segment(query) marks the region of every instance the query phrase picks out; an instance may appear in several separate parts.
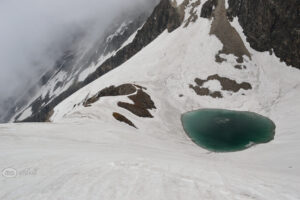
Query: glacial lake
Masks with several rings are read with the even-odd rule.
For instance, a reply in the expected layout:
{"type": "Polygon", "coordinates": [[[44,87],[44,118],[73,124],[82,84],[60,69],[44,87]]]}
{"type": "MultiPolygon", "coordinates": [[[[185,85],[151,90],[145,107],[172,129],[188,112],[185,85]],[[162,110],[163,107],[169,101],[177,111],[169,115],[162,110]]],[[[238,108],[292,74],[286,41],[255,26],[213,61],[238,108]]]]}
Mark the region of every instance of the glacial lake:
{"type": "Polygon", "coordinates": [[[235,111],[219,109],[203,109],[195,111],[189,112],[182,115],[182,123],[185,131],[194,142],[203,148],[215,152],[231,152],[244,150],[258,144],[268,143],[274,139],[276,126],[271,120],[266,117],[255,113],[249,112],[235,111]]]}

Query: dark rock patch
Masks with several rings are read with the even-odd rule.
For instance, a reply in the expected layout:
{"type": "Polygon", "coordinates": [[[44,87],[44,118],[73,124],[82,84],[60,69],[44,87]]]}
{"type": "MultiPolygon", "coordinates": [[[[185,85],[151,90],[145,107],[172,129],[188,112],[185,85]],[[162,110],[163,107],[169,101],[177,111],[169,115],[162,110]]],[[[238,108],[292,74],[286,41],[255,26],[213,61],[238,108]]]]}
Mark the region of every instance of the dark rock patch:
{"type": "Polygon", "coordinates": [[[100,99],[95,96],[92,97],[86,100],[83,104],[84,107],[91,107],[91,105],[99,100],[100,99]]]}
{"type": "Polygon", "coordinates": [[[218,80],[220,83],[222,87],[222,90],[228,91],[237,92],[241,89],[248,90],[252,89],[252,87],[250,83],[244,82],[240,83],[240,84],[235,81],[225,77],[222,77],[217,74],[209,76],[206,80],[204,80],[197,78],[196,77],[195,82],[199,87],[203,86],[204,83],[209,81],[212,80],[218,80]]]}
{"type": "Polygon", "coordinates": [[[226,59],[225,59],[220,56],[220,51],[219,53],[215,55],[215,61],[218,63],[226,62],[228,60],[226,59]]]}
{"type": "Polygon", "coordinates": [[[135,127],[133,128],[137,128],[131,121],[121,114],[119,113],[114,112],[113,115],[114,118],[119,121],[127,124],[130,126],[135,127]]]}
{"type": "Polygon", "coordinates": [[[35,100],[31,105],[32,109],[32,112],[37,112],[40,107],[42,106],[43,102],[41,95],[40,97],[35,100]]]}
{"type": "Polygon", "coordinates": [[[234,68],[237,69],[241,70],[246,69],[248,68],[244,65],[235,65],[234,68]]]}
{"type": "Polygon", "coordinates": [[[138,106],[134,104],[131,104],[123,102],[118,102],[118,106],[127,110],[139,117],[149,118],[153,118],[153,117],[150,112],[146,109],[138,106]]]}
{"type": "Polygon", "coordinates": [[[99,92],[99,93],[92,97],[86,100],[84,104],[85,107],[89,107],[92,104],[99,100],[99,98],[103,97],[112,96],[120,96],[129,95],[135,93],[137,90],[135,86],[131,84],[122,84],[124,85],[116,86],[112,86],[105,88],[99,92]]]}
{"type": "Polygon", "coordinates": [[[87,99],[83,104],[85,107],[89,107],[94,103],[100,99],[101,97],[114,96],[126,96],[132,94],[136,92],[136,94],[127,97],[133,102],[133,104],[122,102],[118,102],[118,106],[127,110],[140,117],[151,118],[153,117],[149,111],[149,109],[156,109],[155,105],[150,96],[143,90],[147,88],[138,85],[132,84],[122,84],[124,85],[116,86],[112,86],[105,88],[99,92],[99,93],[92,97],[87,99]]]}
{"type": "Polygon", "coordinates": [[[210,96],[214,98],[222,98],[223,96],[221,92],[217,91],[211,92],[213,91],[211,91],[207,88],[205,88],[203,87],[190,85],[190,88],[194,90],[197,95],[202,96],[210,96]]]}
{"type": "Polygon", "coordinates": [[[181,15],[180,10],[178,10],[178,8],[173,7],[169,0],[161,0],[164,1],[169,1],[168,5],[169,4],[172,6],[168,8],[169,16],[168,22],[167,25],[167,30],[170,32],[174,31],[176,29],[181,25],[184,18],[185,17],[181,15]]]}
{"type": "Polygon", "coordinates": [[[136,92],[136,89],[134,85],[130,84],[125,84],[115,87],[116,86],[111,86],[100,91],[97,96],[98,98],[108,96],[119,96],[128,95],[132,94],[136,92]]]}
{"type": "Polygon", "coordinates": [[[216,8],[217,4],[217,0],[209,0],[205,2],[202,7],[200,17],[204,18],[208,18],[208,19],[212,18],[213,14],[213,10],[215,6],[216,8]]]}
{"type": "Polygon", "coordinates": [[[239,22],[243,29],[248,41],[253,49],[263,52],[266,51],[274,51],[275,55],[288,64],[300,69],[300,0],[276,0],[278,1],[270,0],[228,0],[229,7],[226,14],[231,21],[234,17],[238,17],[239,22]]]}
{"type": "Polygon", "coordinates": [[[137,94],[128,97],[133,101],[134,104],[131,104],[123,102],[119,102],[118,105],[119,107],[123,108],[140,117],[150,118],[154,118],[148,110],[149,109],[156,109],[154,103],[149,95],[142,90],[138,90],[137,94]]]}
{"type": "Polygon", "coordinates": [[[133,84],[133,85],[139,89],[143,90],[147,90],[147,88],[139,85],[133,84]]]}
{"type": "Polygon", "coordinates": [[[223,98],[223,96],[221,92],[219,91],[215,91],[211,93],[210,92],[210,96],[214,98],[223,98]]]}
{"type": "Polygon", "coordinates": [[[244,82],[240,83],[240,84],[235,81],[225,77],[221,77],[217,74],[208,77],[207,80],[217,80],[221,83],[222,89],[223,90],[235,92],[237,92],[241,89],[247,90],[251,90],[252,88],[251,84],[244,82]]]}
{"type": "Polygon", "coordinates": [[[187,21],[184,26],[185,27],[187,27],[191,22],[193,23],[197,21],[198,17],[198,15],[196,11],[194,10],[201,4],[201,0],[197,0],[197,1],[192,3],[191,6],[192,7],[190,11],[190,15],[188,19],[187,20],[187,21]]]}
{"type": "Polygon", "coordinates": [[[219,54],[233,54],[238,58],[236,62],[243,63],[243,55],[247,56],[251,59],[251,55],[245,46],[240,36],[233,26],[232,27],[227,18],[225,4],[225,0],[209,0],[203,5],[201,16],[208,18],[214,17],[211,27],[210,34],[215,36],[221,41],[223,45],[223,49],[219,51],[216,57],[216,62],[223,62],[224,60],[220,58],[219,54]],[[213,10],[214,6],[216,8],[213,10]]]}
{"type": "Polygon", "coordinates": [[[155,105],[154,104],[154,103],[149,95],[142,90],[138,90],[137,94],[130,96],[129,95],[129,99],[131,99],[134,103],[136,105],[140,107],[142,107],[146,109],[156,109],[155,105]]]}
{"type": "Polygon", "coordinates": [[[46,122],[51,122],[51,120],[50,120],[53,114],[54,114],[54,110],[52,109],[48,114],[46,118],[46,122]]]}
{"type": "Polygon", "coordinates": [[[55,91],[63,85],[63,82],[59,81],[60,82],[57,82],[53,90],[54,91],[55,91]]]}

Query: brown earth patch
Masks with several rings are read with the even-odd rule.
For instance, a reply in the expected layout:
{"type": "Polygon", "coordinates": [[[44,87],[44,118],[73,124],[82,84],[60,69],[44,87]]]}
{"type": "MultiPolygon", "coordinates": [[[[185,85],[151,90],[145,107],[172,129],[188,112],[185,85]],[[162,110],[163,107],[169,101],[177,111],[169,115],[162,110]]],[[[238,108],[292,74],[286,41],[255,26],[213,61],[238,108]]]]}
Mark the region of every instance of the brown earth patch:
{"type": "MultiPolygon", "coordinates": [[[[212,24],[210,32],[211,35],[216,35],[217,38],[221,41],[223,45],[223,49],[219,51],[218,55],[219,54],[232,54],[239,58],[237,60],[238,64],[243,62],[243,56],[245,55],[249,57],[251,60],[251,56],[249,52],[245,46],[240,36],[233,26],[232,27],[227,17],[227,14],[225,6],[225,0],[218,0],[217,5],[213,13],[214,18],[212,24]]],[[[219,61],[222,62],[222,60],[219,61]]],[[[217,56],[216,59],[217,61],[217,56]]]]}
{"type": "Polygon", "coordinates": [[[134,104],[131,104],[123,102],[118,102],[118,106],[127,110],[140,117],[150,118],[154,118],[148,110],[149,109],[156,109],[154,103],[149,95],[142,90],[138,90],[137,94],[127,97],[132,100],[134,104]]]}
{"type": "Polygon", "coordinates": [[[121,114],[119,113],[114,112],[113,115],[114,118],[119,121],[127,124],[130,126],[135,127],[133,128],[137,128],[131,121],[121,114]]]}

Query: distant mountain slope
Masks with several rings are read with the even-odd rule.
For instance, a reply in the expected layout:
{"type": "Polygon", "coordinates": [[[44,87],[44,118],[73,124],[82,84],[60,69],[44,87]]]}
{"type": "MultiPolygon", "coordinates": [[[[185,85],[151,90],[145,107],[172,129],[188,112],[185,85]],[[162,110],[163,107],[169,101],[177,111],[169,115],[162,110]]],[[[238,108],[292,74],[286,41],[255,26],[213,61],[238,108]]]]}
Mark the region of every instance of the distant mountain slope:
{"type": "MultiPolygon", "coordinates": [[[[40,112],[48,104],[56,104],[61,101],[57,99],[63,99],[77,90],[71,89],[77,87],[76,85],[83,81],[92,73],[108,58],[116,53],[126,42],[130,43],[133,38],[131,38],[143,24],[150,13],[143,13],[137,16],[127,16],[115,21],[115,23],[110,28],[110,30],[106,30],[106,34],[104,38],[100,36],[97,38],[92,40],[88,37],[95,37],[88,34],[82,34],[75,38],[74,39],[72,45],[67,48],[68,49],[56,63],[53,69],[45,72],[43,76],[37,79],[38,81],[27,91],[26,91],[17,98],[15,103],[11,102],[11,107],[6,116],[4,121],[21,121],[40,112]],[[64,98],[58,98],[61,94],[64,98]]],[[[45,121],[45,117],[43,120],[36,120],[39,121],[45,121]]]]}
{"type": "MultiPolygon", "coordinates": [[[[78,65],[81,70],[91,65],[95,72],[91,72],[85,77],[79,76],[79,81],[75,73],[67,74],[59,74],[61,77],[56,78],[54,85],[46,81],[46,87],[51,87],[43,92],[43,96],[38,96],[26,109],[28,110],[24,110],[13,120],[20,121],[24,121],[29,122],[34,121],[47,121],[52,112],[52,110],[57,104],[76,91],[97,78],[123,63],[130,58],[159,35],[163,31],[167,28],[171,31],[178,27],[181,23],[182,17],[177,9],[174,8],[168,0],[163,0],[157,5],[152,14],[147,20],[141,29],[135,33],[131,30],[136,30],[143,21],[144,18],[139,16],[134,24],[133,28],[130,28],[130,23],[121,25],[127,32],[121,31],[123,35],[126,34],[126,38],[130,39],[127,33],[129,29],[131,33],[135,35],[132,42],[128,42],[127,46],[115,45],[114,48],[110,45],[118,42],[122,45],[125,41],[123,40],[119,41],[121,38],[115,35],[108,36],[107,40],[110,46],[108,47],[95,45],[100,51],[104,51],[103,55],[99,54],[95,55],[92,53],[86,53],[87,56],[93,56],[92,59],[88,59],[89,65],[78,65]],[[59,87],[60,85],[64,85],[63,90],[57,92],[55,96],[49,97],[47,92],[52,91],[59,87]],[[121,49],[116,49],[113,53],[107,54],[107,49],[113,49],[121,47],[121,49]],[[67,84],[56,80],[58,79],[67,79],[67,84]],[[99,58],[100,57],[100,61],[97,62],[92,60],[99,58]]],[[[61,61],[64,63],[72,62],[72,59],[69,60],[69,55],[64,56],[61,61]]],[[[68,66],[74,67],[74,63],[70,63],[68,66]]],[[[105,41],[103,44],[106,45],[105,41]]]]}
{"type": "MultiPolygon", "coordinates": [[[[97,42],[90,48],[80,52],[73,49],[80,49],[80,40],[74,44],[56,64],[56,69],[48,72],[40,79],[40,83],[44,86],[42,88],[34,87],[18,100],[13,109],[9,111],[5,120],[34,122],[39,121],[47,121],[51,115],[55,106],[79,89],[83,87],[109,71],[119,66],[129,59],[152,41],[166,29],[170,32],[182,24],[185,7],[189,4],[188,0],[178,2],[179,6],[175,9],[176,5],[168,0],[162,0],[156,7],[151,16],[146,20],[147,14],[135,18],[134,20],[130,19],[121,20],[112,30],[109,30],[106,38],[97,42]],[[145,21],[145,25],[141,26],[145,21]],[[31,96],[35,96],[33,100],[31,96]]],[[[255,50],[262,51],[274,51],[276,56],[283,60],[287,63],[299,68],[299,41],[298,24],[293,22],[300,17],[296,15],[297,3],[292,1],[282,5],[279,3],[273,3],[272,6],[278,9],[268,11],[269,15],[265,16],[264,10],[268,10],[270,3],[257,1],[261,9],[255,9],[254,2],[242,2],[229,0],[226,12],[230,21],[237,16],[249,43],[255,50]],[[288,9],[287,5],[291,5],[295,3],[295,6],[285,14],[284,9],[288,9]],[[267,20],[268,27],[261,21],[258,21],[262,19],[267,20]],[[289,22],[287,22],[288,19],[296,19],[289,22]],[[253,18],[253,25],[249,25],[253,18]],[[251,13],[247,17],[245,13],[251,13]],[[275,18],[267,18],[271,16],[275,16],[275,18]],[[284,38],[284,41],[277,38],[284,38]],[[237,5],[246,5],[240,7],[237,5]],[[262,30],[261,34],[258,30],[262,30]]],[[[196,21],[198,17],[212,18],[213,14],[213,7],[217,5],[219,1],[213,0],[208,0],[201,3],[204,5],[202,9],[197,11],[193,8],[200,4],[200,1],[195,1],[190,9],[187,13],[189,16],[184,26],[196,21]]],[[[234,42],[224,39],[229,44],[234,42]]]]}

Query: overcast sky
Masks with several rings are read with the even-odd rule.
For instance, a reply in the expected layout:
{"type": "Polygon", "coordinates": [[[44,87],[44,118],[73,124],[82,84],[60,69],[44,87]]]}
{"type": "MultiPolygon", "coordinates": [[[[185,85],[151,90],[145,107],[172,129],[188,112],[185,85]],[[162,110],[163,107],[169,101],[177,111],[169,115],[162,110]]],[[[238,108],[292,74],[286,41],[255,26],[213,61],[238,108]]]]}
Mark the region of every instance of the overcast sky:
{"type": "Polygon", "coordinates": [[[68,43],[68,38],[78,30],[88,28],[89,22],[95,21],[100,31],[108,27],[112,19],[122,12],[137,10],[138,9],[148,9],[147,6],[156,0],[0,0],[0,96],[0,113],[1,111],[1,103],[8,97],[15,95],[24,90],[29,81],[37,77],[38,72],[47,68],[51,67],[68,43]]]}

